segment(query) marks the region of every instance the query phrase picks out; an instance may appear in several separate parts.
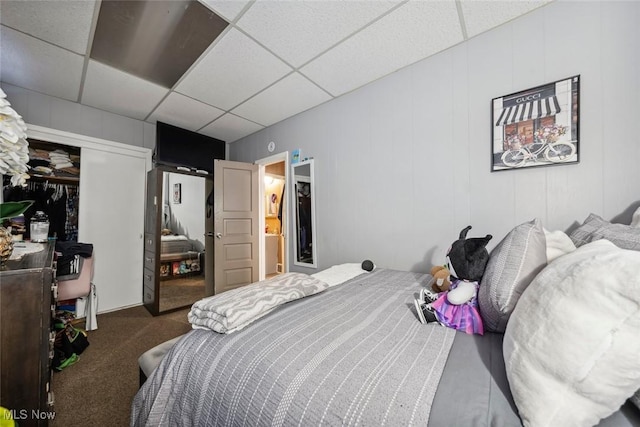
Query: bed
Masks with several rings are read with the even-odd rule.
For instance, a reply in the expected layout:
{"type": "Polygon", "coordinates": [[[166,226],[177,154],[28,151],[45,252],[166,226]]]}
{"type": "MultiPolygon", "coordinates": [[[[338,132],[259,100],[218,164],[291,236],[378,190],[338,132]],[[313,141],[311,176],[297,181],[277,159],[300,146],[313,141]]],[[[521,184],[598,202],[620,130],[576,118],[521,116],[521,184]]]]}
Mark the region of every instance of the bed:
{"type": "MultiPolygon", "coordinates": [[[[520,399],[519,379],[513,375],[518,359],[510,349],[518,335],[517,325],[531,328],[523,304],[509,307],[511,318],[505,332],[487,332],[483,335],[470,335],[434,324],[421,324],[417,319],[413,302],[420,289],[429,285],[431,277],[425,274],[378,268],[369,273],[362,271],[334,281],[335,275],[319,275],[327,284],[327,288],[266,309],[255,319],[228,333],[217,333],[199,323],[170,349],[134,398],[130,424],[139,426],[174,425],[354,425],[503,426],[542,425],[520,399]]],[[[496,274],[491,259],[503,268],[499,276],[503,282],[510,276],[503,257],[522,257],[506,263],[520,262],[514,283],[536,286],[553,270],[565,271],[571,255],[566,241],[548,233],[537,244],[533,235],[545,232],[537,220],[515,228],[492,252],[488,271],[496,274]],[[530,251],[535,247],[558,258],[557,269],[532,265],[530,251]],[[536,273],[526,280],[523,275],[528,270],[536,273]],[[524,245],[519,235],[528,236],[524,245]]],[[[640,411],[632,401],[618,398],[616,406],[596,423],[563,425],[597,425],[601,427],[640,426],[640,411]]],[[[585,258],[595,250],[606,251],[619,260],[618,246],[601,243],[580,242],[587,248],[573,251],[585,258]]],[[[528,292],[511,287],[508,298],[517,296],[531,308],[544,292],[528,292]]],[[[622,378],[632,377],[622,393],[630,398],[640,383],[640,375],[626,371],[622,378]]],[[[581,231],[590,240],[604,239],[586,222],[572,238],[579,240],[581,231]]],[[[631,271],[637,272],[636,254],[630,254],[631,271]]],[[[632,369],[639,368],[636,355],[631,354],[632,369]]],[[[587,402],[602,414],[600,403],[587,402]]],[[[607,373],[615,378],[617,366],[607,373]]],[[[573,407],[569,396],[563,404],[573,407]]]]}
{"type": "Polygon", "coordinates": [[[160,277],[164,280],[178,278],[187,274],[192,274],[200,272],[200,262],[201,254],[196,250],[192,241],[186,235],[179,235],[170,234],[161,236],[160,277]]]}

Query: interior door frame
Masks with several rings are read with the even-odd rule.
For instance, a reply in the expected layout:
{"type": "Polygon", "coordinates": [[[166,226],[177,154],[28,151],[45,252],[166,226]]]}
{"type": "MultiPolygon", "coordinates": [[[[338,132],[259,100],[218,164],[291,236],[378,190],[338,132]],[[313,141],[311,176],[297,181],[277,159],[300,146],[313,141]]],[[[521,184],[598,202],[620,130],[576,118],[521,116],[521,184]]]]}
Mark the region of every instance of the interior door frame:
{"type": "MultiPolygon", "coordinates": [[[[284,170],[285,176],[285,189],[284,193],[285,199],[285,208],[283,214],[287,225],[281,229],[285,241],[284,246],[283,261],[283,273],[289,272],[289,257],[288,230],[291,217],[289,187],[290,189],[290,173],[289,152],[285,151],[255,161],[254,164],[259,166],[259,225],[259,230],[264,230],[266,225],[265,218],[265,208],[264,204],[265,196],[265,186],[264,182],[266,165],[278,163],[285,161],[285,166],[284,170]]],[[[265,237],[263,232],[263,236],[259,240],[259,280],[264,280],[266,277],[266,258],[265,237]]]]}

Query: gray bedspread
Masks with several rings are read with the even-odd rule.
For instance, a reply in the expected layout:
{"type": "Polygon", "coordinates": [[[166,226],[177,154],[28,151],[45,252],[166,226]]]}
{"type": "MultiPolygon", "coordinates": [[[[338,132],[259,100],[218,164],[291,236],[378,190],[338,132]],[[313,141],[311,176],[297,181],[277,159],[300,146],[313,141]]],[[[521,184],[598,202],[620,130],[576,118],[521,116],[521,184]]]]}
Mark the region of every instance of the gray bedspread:
{"type": "MultiPolygon", "coordinates": [[[[483,336],[466,334],[457,332],[433,403],[429,421],[429,427],[521,427],[522,425],[512,398],[506,375],[502,349],[503,335],[488,333],[483,336]]],[[[628,401],[620,410],[600,422],[596,427],[640,427],[640,411],[628,401]]]]}
{"type": "Polygon", "coordinates": [[[132,405],[132,425],[170,426],[347,425],[392,426],[427,425],[432,401],[455,334],[454,330],[435,325],[423,325],[417,319],[412,300],[430,276],[414,273],[379,269],[317,294],[282,306],[235,334],[226,335],[204,330],[194,330],[185,335],[171,350],[137,394],[132,405]]]}

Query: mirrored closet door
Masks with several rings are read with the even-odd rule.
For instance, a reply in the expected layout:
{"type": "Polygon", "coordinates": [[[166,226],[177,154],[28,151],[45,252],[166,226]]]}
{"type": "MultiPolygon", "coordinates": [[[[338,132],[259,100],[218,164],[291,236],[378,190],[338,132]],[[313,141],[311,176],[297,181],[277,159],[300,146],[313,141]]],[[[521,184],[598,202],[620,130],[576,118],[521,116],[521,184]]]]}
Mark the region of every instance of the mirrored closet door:
{"type": "Polygon", "coordinates": [[[212,293],[213,286],[206,287],[207,278],[212,276],[207,271],[205,257],[208,235],[212,223],[211,210],[207,204],[207,192],[212,190],[212,178],[194,173],[178,171],[174,168],[158,167],[149,172],[145,231],[144,304],[152,314],[159,314],[190,306],[196,301],[212,293]]]}

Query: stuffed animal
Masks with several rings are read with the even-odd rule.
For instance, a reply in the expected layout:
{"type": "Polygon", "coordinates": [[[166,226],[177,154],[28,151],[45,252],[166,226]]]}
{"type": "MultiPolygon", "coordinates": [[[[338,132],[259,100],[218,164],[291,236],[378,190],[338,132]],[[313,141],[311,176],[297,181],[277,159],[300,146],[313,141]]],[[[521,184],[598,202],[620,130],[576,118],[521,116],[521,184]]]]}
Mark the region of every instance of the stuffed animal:
{"type": "MultiPolygon", "coordinates": [[[[467,233],[473,227],[469,226],[461,231],[458,239],[451,246],[447,253],[447,264],[450,275],[451,284],[448,290],[435,294],[428,289],[421,290],[419,298],[415,300],[415,306],[421,323],[438,322],[443,325],[471,334],[483,334],[483,324],[478,310],[477,297],[479,282],[485,270],[489,257],[486,246],[491,239],[491,234],[481,238],[466,238],[467,233]]],[[[438,269],[436,273],[442,270],[438,269]]]]}
{"type": "Polygon", "coordinates": [[[432,289],[436,293],[448,291],[450,287],[451,283],[450,278],[450,273],[448,269],[444,266],[435,266],[431,268],[430,274],[433,278],[432,289]]]}

